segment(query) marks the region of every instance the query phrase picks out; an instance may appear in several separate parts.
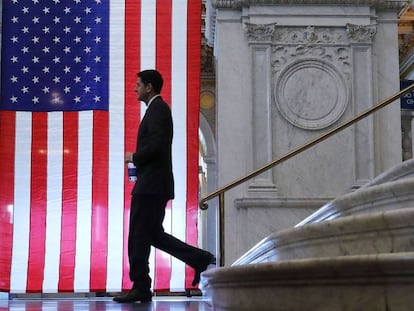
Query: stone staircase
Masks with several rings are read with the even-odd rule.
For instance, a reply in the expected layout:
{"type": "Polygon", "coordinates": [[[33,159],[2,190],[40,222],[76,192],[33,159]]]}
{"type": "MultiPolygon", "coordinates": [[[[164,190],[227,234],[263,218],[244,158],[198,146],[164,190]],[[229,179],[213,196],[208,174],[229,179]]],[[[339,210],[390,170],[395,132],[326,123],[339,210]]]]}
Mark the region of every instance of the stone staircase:
{"type": "Polygon", "coordinates": [[[414,310],[414,160],[409,160],[382,174],[356,191],[342,196],[328,203],[293,228],[277,232],[264,239],[229,267],[210,269],[203,273],[200,286],[204,295],[210,298],[215,310],[242,310],[325,311],[354,310],[397,311],[414,310]]]}

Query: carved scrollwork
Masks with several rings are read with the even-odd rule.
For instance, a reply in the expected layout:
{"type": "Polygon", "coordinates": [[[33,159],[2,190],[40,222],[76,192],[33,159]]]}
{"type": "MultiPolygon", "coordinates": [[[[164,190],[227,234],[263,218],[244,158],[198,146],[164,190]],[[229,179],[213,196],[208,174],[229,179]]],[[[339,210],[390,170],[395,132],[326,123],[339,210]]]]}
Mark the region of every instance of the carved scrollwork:
{"type": "Polygon", "coordinates": [[[271,42],[273,38],[275,31],[276,23],[268,24],[257,24],[245,23],[245,25],[244,29],[250,43],[251,42],[271,42]]]}
{"type": "Polygon", "coordinates": [[[351,42],[358,43],[371,43],[376,33],[376,25],[359,25],[349,24],[349,22],[346,26],[347,34],[351,42]]]}

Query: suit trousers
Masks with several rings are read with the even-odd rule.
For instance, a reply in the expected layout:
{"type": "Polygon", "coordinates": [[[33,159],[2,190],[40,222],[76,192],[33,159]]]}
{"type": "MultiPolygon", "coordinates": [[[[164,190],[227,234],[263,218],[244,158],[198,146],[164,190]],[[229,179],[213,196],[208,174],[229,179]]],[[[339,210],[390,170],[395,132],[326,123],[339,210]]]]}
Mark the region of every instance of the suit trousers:
{"type": "Polygon", "coordinates": [[[128,244],[128,250],[130,269],[130,280],[134,283],[133,288],[146,292],[150,290],[151,286],[151,279],[149,275],[149,258],[151,247],[152,246],[164,251],[184,262],[191,267],[196,268],[203,255],[204,251],[189,245],[169,234],[165,232],[162,224],[165,216],[165,208],[169,198],[158,195],[146,195],[138,194],[132,196],[130,218],[128,244]]]}

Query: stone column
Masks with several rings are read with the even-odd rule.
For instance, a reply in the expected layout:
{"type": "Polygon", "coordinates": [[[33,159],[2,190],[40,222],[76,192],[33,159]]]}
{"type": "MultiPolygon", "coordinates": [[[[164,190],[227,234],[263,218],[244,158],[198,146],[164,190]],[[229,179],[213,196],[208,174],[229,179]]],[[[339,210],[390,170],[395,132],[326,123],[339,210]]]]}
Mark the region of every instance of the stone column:
{"type": "MultiPolygon", "coordinates": [[[[267,164],[273,160],[272,148],[271,103],[272,105],[271,94],[271,69],[270,64],[272,39],[275,29],[275,24],[261,25],[257,25],[245,23],[245,32],[248,38],[251,53],[252,91],[252,129],[253,147],[252,151],[253,169],[258,169],[267,164]]],[[[249,185],[248,190],[249,194],[256,197],[261,196],[269,197],[277,195],[277,189],[275,183],[274,185],[272,170],[269,170],[254,178],[249,185]]]]}

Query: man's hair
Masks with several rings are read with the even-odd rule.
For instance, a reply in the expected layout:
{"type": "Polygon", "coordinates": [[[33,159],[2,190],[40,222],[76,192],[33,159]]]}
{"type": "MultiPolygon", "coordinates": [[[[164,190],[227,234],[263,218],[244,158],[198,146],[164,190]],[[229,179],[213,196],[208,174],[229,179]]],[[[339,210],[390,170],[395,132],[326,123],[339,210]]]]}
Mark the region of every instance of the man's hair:
{"type": "Polygon", "coordinates": [[[146,70],[139,72],[137,75],[141,80],[144,85],[151,83],[154,90],[158,95],[161,91],[163,84],[163,79],[160,73],[156,70],[146,70]]]}

